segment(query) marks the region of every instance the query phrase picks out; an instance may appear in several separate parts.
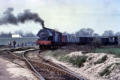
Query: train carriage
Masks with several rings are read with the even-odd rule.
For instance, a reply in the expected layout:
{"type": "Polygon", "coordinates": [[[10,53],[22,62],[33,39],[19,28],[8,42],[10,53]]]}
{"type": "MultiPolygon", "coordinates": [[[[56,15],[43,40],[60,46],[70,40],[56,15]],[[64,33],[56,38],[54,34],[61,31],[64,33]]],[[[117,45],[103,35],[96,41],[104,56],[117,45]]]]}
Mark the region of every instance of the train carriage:
{"type": "Polygon", "coordinates": [[[105,37],[101,37],[101,41],[102,45],[118,45],[119,39],[118,38],[120,37],[116,36],[105,36],[107,37],[103,36],[105,37]]]}
{"type": "Polygon", "coordinates": [[[81,43],[78,43],[82,45],[91,44],[95,38],[93,37],[79,37],[79,42],[81,43]]]}

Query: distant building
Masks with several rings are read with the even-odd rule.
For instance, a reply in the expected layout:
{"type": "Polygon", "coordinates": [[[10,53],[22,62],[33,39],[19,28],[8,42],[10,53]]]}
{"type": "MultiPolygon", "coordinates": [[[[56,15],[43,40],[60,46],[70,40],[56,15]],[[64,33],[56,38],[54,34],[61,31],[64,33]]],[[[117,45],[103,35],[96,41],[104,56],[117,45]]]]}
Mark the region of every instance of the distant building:
{"type": "Polygon", "coordinates": [[[12,38],[20,38],[23,37],[19,34],[12,34],[12,38]]]}
{"type": "Polygon", "coordinates": [[[12,34],[10,33],[2,33],[4,32],[0,33],[0,38],[11,38],[12,36],[12,34]]]}

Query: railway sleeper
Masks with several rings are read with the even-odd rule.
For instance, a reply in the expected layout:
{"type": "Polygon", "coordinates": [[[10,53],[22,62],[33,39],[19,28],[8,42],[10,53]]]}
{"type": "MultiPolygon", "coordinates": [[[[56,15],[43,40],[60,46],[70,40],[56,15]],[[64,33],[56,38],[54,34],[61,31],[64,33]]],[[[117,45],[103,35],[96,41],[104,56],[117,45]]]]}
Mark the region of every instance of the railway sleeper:
{"type": "Polygon", "coordinates": [[[61,75],[61,76],[66,78],[68,80],[67,78],[71,78],[71,80],[79,80],[79,79],[72,75],[68,73],[63,70],[50,65],[43,63],[37,63],[39,62],[35,63],[37,62],[33,62],[35,67],[37,68],[35,69],[42,69],[46,71],[46,70],[49,71],[48,74],[50,71],[55,73],[57,75],[61,75]],[[40,65],[39,66],[39,64],[40,64],[40,65]]]}

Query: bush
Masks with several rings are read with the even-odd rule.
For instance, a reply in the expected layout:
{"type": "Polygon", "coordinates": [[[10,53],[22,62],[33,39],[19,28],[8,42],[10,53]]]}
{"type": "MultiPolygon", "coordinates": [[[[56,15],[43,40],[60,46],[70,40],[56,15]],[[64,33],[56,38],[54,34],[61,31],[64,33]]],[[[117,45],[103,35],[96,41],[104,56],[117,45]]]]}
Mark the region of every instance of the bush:
{"type": "Polygon", "coordinates": [[[112,63],[112,64],[106,67],[103,71],[98,74],[101,76],[106,76],[110,74],[115,67],[116,66],[111,67],[112,65],[116,65],[119,66],[120,64],[120,63],[112,63]]]}
{"type": "Polygon", "coordinates": [[[71,57],[67,56],[63,56],[59,59],[62,61],[65,61],[71,63],[76,66],[79,67],[80,67],[84,66],[84,62],[86,62],[87,56],[73,56],[71,57]]]}
{"type": "Polygon", "coordinates": [[[97,61],[93,63],[95,64],[99,64],[105,62],[107,59],[108,58],[106,54],[105,56],[104,56],[100,59],[97,61]]]}
{"type": "Polygon", "coordinates": [[[71,57],[68,56],[63,56],[59,57],[59,60],[65,62],[69,62],[69,58],[71,57]]]}
{"type": "Polygon", "coordinates": [[[99,73],[100,76],[104,76],[105,75],[106,76],[110,74],[111,72],[111,70],[109,70],[110,68],[113,64],[112,64],[108,66],[103,70],[104,71],[99,73]]]}

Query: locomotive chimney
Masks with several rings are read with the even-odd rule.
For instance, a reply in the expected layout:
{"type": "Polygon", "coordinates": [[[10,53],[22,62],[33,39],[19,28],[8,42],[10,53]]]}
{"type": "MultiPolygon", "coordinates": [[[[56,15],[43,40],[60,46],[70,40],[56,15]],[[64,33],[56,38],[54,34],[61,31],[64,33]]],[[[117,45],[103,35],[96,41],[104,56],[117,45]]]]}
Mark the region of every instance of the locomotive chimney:
{"type": "Polygon", "coordinates": [[[41,21],[42,28],[45,29],[44,20],[42,23],[41,21]]]}

